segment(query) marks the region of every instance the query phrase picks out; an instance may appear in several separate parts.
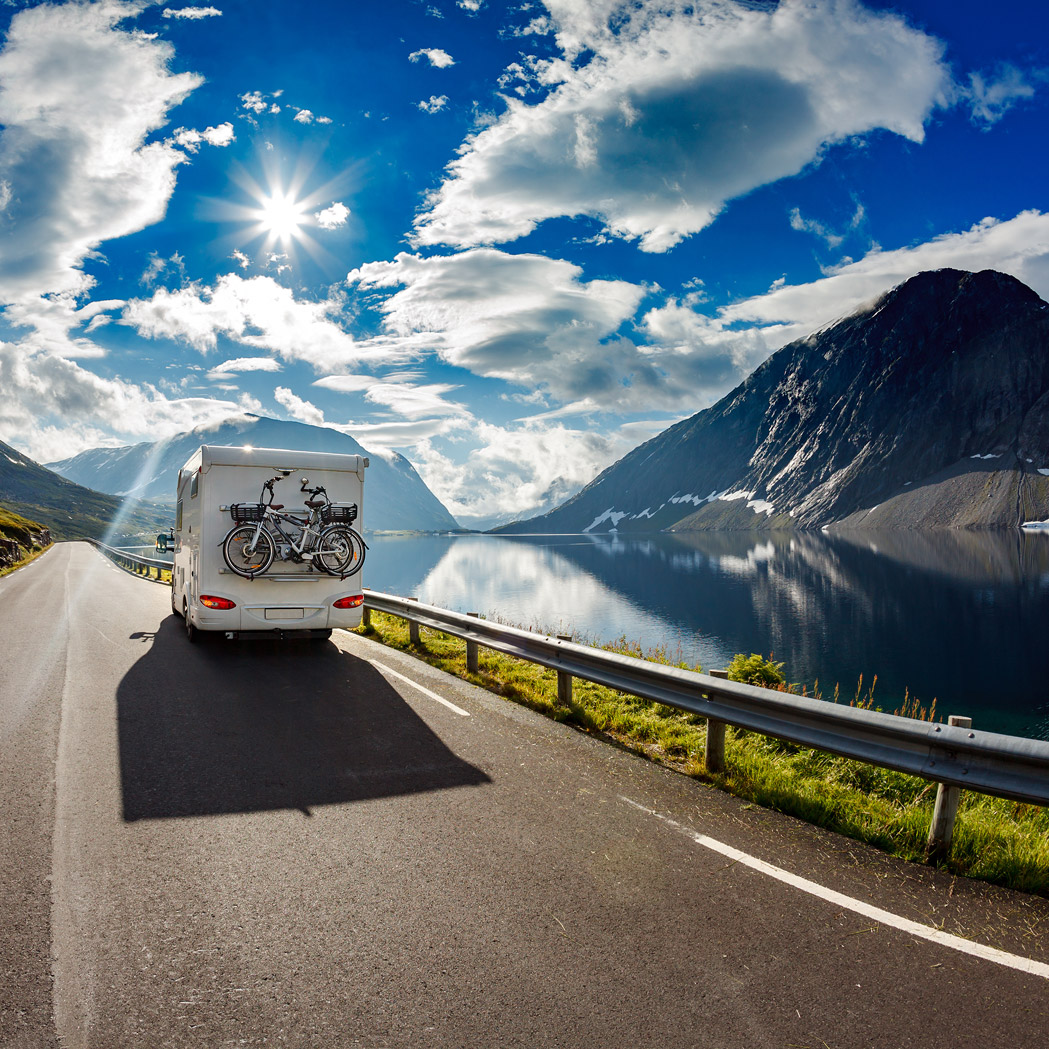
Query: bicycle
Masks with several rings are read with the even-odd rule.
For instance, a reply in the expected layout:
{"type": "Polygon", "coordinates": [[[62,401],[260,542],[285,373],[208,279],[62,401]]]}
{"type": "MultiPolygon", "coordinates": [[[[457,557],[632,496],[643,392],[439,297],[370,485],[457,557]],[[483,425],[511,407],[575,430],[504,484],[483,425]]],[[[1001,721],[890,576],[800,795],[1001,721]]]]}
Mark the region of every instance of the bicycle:
{"type": "Polygon", "coordinates": [[[329,574],[345,578],[360,571],[367,547],[360,535],[345,523],[356,519],[357,509],[355,503],[344,507],[331,503],[324,488],[307,489],[308,479],[302,478],[301,492],[309,492],[310,498],[305,501],[310,513],[305,520],[283,512],[284,504],[274,504],[274,484],[288,476],[289,471],[264,481],[258,503],[234,503],[228,508],[235,523],[221,542],[225,563],[235,574],[251,579],[267,572],[276,559],[316,565],[329,574]],[[282,522],[297,532],[297,538],[284,529],[282,522]],[[344,511],[341,515],[332,514],[331,507],[344,511]],[[273,531],[283,540],[282,544],[275,539],[273,531]],[[325,495],[323,500],[316,499],[319,494],[325,495]]]}
{"type": "Polygon", "coordinates": [[[352,574],[360,571],[363,565],[368,547],[363,538],[352,526],[358,515],[358,508],[356,504],[332,503],[323,485],[308,489],[309,482],[307,478],[302,477],[300,490],[311,497],[303,501],[311,513],[311,522],[314,514],[319,514],[320,521],[325,527],[320,535],[328,537],[329,542],[339,543],[344,542],[348,544],[348,563],[354,565],[352,574]],[[323,495],[323,499],[318,499],[317,495],[323,495]]]}

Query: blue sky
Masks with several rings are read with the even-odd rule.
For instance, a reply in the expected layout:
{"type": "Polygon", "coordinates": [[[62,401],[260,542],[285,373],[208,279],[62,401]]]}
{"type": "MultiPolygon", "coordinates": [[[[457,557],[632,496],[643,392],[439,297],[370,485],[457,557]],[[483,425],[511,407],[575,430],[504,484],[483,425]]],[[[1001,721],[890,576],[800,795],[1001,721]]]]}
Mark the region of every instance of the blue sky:
{"type": "Polygon", "coordinates": [[[343,428],[372,451],[401,450],[464,524],[520,517],[570,494],[633,446],[720,398],[775,349],[831,321],[920,270],[946,266],[1007,270],[1049,298],[1049,207],[1046,178],[1049,5],[1037,0],[988,5],[975,0],[694,2],[402,0],[363,4],[281,2],[3,4],[0,90],[0,438],[44,462],[97,446],[146,441],[247,411],[343,428]]]}

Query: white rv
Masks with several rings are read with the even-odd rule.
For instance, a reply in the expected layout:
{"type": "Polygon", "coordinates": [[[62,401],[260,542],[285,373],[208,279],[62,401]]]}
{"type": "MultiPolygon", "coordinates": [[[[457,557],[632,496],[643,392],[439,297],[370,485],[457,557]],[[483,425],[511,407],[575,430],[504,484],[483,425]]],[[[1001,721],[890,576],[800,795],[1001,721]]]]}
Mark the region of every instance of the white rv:
{"type": "MultiPolygon", "coordinates": [[[[255,575],[233,570],[224,555],[223,543],[240,518],[243,504],[268,503],[263,487],[268,480],[274,481],[273,507],[283,503],[285,512],[307,517],[303,487],[323,487],[332,503],[345,508],[356,529],[361,529],[364,474],[370,460],[359,455],[202,445],[178,474],[171,599],[173,612],[183,616],[190,641],[198,631],[222,632],[231,639],[327,638],[333,628],[355,628],[361,621],[363,599],[360,566],[349,575],[330,574],[308,557],[300,559],[278,533],[274,537],[277,555],[269,566],[255,575]]],[[[294,538],[294,527],[285,523],[286,530],[294,538]]]]}

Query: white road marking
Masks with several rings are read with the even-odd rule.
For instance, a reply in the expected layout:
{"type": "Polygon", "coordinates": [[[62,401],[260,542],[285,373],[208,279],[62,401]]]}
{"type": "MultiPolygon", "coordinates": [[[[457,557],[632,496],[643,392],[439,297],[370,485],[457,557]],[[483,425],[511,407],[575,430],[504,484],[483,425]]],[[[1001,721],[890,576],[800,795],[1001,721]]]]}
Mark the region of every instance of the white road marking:
{"type": "Polygon", "coordinates": [[[620,800],[633,807],[660,820],[668,826],[706,848],[802,891],[873,920],[909,934],[972,956],[1049,980],[1049,964],[1016,955],[927,926],[850,897],[782,869],[693,830],[624,796],[620,796],[620,800]]]}
{"type": "Polygon", "coordinates": [[[392,675],[433,699],[461,716],[470,716],[469,712],[460,708],[436,693],[383,664],[377,661],[371,660],[371,664],[383,673],[392,675]]]}

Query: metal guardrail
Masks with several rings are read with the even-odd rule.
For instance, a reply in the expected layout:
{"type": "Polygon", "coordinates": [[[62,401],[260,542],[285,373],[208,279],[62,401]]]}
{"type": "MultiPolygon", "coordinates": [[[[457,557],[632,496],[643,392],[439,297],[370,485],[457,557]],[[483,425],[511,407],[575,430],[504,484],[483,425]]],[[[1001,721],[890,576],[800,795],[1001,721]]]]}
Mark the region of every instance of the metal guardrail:
{"type": "Polygon", "coordinates": [[[942,784],[1037,805],[1049,805],[1049,743],[950,725],[937,724],[765,689],[604,651],[366,589],[364,608],[394,615],[492,649],[551,668],[557,671],[708,718],[708,768],[710,764],[710,728],[728,724],[805,746],[922,777],[942,784]]]}
{"type": "Polygon", "coordinates": [[[170,581],[172,566],[171,562],[137,556],[110,546],[89,538],[87,542],[94,546],[119,565],[129,571],[144,578],[167,585],[170,581]],[[167,580],[161,575],[166,572],[167,580]]]}

